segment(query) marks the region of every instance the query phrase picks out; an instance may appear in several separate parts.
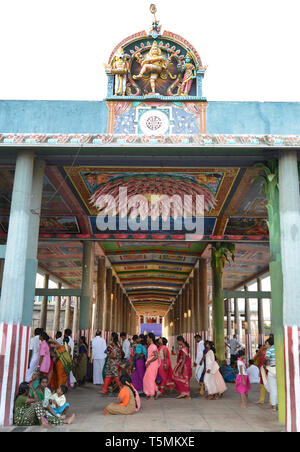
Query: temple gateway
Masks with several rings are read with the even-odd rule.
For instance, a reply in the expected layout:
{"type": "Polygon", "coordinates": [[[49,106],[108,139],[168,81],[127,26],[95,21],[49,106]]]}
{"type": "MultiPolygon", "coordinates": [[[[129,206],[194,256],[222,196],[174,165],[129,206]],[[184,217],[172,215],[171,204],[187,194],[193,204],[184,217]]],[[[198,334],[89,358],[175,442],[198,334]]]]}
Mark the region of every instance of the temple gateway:
{"type": "Polygon", "coordinates": [[[300,431],[300,373],[299,369],[300,331],[300,210],[298,165],[300,145],[300,103],[212,102],[203,97],[202,89],[206,68],[196,48],[179,34],[163,30],[155,15],[151,29],[134,33],[115,46],[104,67],[107,77],[107,97],[102,101],[0,101],[0,210],[1,297],[0,304],[0,425],[11,425],[16,388],[25,378],[32,327],[42,326],[50,335],[64,327],[72,328],[75,340],[83,333],[90,339],[97,329],[103,330],[108,341],[112,332],[126,331],[130,335],[153,331],[168,338],[170,347],[176,348],[176,336],[181,333],[193,347],[191,353],[195,353],[194,333],[214,340],[220,361],[226,356],[224,337],[237,334],[246,346],[247,360],[252,357],[258,344],[263,344],[266,336],[262,306],[264,300],[272,300],[271,330],[275,339],[279,418],[288,431],[300,431]],[[249,299],[256,299],[257,332],[252,327],[249,299]],[[262,279],[269,275],[271,279],[271,291],[262,291],[262,279]],[[238,309],[238,299],[243,299],[243,310],[238,309]],[[257,290],[248,290],[253,283],[257,283],[257,290]],[[38,274],[43,283],[36,284],[38,274]]]}

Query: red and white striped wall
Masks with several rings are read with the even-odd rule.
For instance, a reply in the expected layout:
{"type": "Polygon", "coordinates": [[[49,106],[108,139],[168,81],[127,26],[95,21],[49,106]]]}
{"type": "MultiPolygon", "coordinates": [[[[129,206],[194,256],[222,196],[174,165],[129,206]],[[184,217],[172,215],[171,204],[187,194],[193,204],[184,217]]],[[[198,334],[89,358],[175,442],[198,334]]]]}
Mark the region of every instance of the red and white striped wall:
{"type": "Polygon", "coordinates": [[[0,426],[7,426],[13,424],[13,410],[15,397],[19,386],[21,382],[25,381],[26,372],[28,365],[29,347],[31,335],[31,327],[1,323],[0,326],[0,426]]]}
{"type": "Polygon", "coordinates": [[[289,432],[300,432],[300,328],[296,326],[289,327],[284,325],[284,338],[285,360],[286,390],[286,430],[289,432]]]}

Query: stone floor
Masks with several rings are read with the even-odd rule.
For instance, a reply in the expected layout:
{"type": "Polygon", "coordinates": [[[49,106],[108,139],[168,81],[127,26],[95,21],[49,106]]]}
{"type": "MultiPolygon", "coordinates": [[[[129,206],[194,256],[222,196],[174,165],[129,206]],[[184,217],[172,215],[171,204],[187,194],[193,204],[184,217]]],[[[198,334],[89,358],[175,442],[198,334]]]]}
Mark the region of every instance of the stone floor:
{"type": "MultiPolygon", "coordinates": [[[[67,397],[71,405],[71,412],[76,414],[76,419],[73,425],[42,431],[85,432],[165,432],[234,432],[277,432],[284,431],[284,426],[276,421],[276,415],[266,406],[259,406],[254,403],[258,398],[259,385],[252,385],[250,396],[250,403],[248,409],[241,409],[239,395],[235,393],[235,387],[232,383],[228,385],[228,390],[222,400],[216,401],[208,401],[197,396],[197,383],[193,381],[192,388],[192,400],[176,400],[175,395],[167,396],[156,401],[152,401],[142,398],[142,408],[140,412],[131,416],[103,416],[102,411],[105,406],[112,401],[114,396],[102,396],[99,392],[99,388],[89,384],[84,387],[71,391],[67,397]]],[[[22,428],[11,427],[0,430],[9,432],[18,431],[41,431],[39,427],[22,428]]]]}

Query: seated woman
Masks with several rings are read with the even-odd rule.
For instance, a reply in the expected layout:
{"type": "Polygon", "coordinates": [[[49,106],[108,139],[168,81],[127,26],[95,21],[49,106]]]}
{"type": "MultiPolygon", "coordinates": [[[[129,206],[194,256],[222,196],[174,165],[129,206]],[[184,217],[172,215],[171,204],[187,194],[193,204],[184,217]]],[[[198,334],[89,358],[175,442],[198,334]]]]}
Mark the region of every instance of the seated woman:
{"type": "Polygon", "coordinates": [[[140,410],[140,400],[138,392],[135,389],[131,382],[131,378],[123,374],[120,379],[121,386],[121,390],[118,395],[119,403],[114,402],[109,404],[104,410],[104,415],[130,415],[140,410]]]}
{"type": "Polygon", "coordinates": [[[231,365],[228,365],[226,360],[224,360],[219,370],[225,382],[230,383],[234,383],[236,380],[237,375],[235,374],[234,370],[231,365]]]}
{"type": "Polygon", "coordinates": [[[15,402],[14,413],[14,424],[18,426],[28,426],[41,425],[45,428],[49,428],[48,422],[53,425],[60,426],[64,424],[71,424],[76,416],[72,416],[71,418],[63,420],[55,416],[51,416],[44,408],[42,402],[38,400],[38,396],[33,386],[25,382],[20,384],[18,394],[15,402]],[[31,388],[33,394],[33,398],[30,397],[29,392],[31,388]]]}

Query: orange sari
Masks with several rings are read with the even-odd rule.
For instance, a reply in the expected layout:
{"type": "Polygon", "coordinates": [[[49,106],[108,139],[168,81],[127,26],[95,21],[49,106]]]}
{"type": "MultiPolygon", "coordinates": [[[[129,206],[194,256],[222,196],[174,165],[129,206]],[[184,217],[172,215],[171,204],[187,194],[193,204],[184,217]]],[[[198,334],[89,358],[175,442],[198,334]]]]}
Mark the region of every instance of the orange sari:
{"type": "Polygon", "coordinates": [[[65,368],[60,359],[60,357],[62,354],[67,352],[70,353],[70,347],[60,346],[60,347],[56,349],[57,358],[55,362],[54,367],[52,378],[50,384],[51,386],[55,391],[62,385],[68,386],[68,376],[65,370],[65,368]]]}

